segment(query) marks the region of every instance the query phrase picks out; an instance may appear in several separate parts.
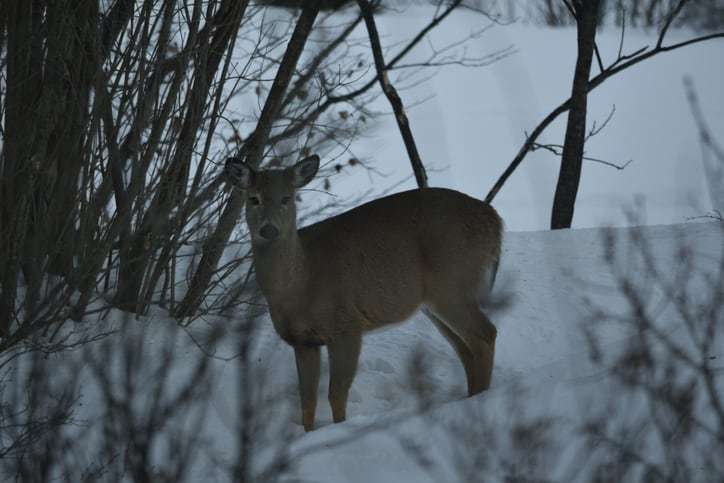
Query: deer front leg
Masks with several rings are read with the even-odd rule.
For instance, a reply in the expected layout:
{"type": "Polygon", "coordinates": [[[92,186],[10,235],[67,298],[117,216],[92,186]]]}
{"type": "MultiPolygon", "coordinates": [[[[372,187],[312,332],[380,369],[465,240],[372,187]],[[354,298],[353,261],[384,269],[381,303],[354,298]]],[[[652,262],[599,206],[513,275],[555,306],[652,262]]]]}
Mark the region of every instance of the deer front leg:
{"type": "Polygon", "coordinates": [[[302,413],[302,420],[305,431],[310,431],[314,429],[314,425],[320,370],[320,348],[317,346],[304,346],[300,345],[294,347],[298,376],[298,381],[302,413]]]}
{"type": "Polygon", "coordinates": [[[329,400],[332,410],[334,423],[346,420],[346,408],[349,390],[355,376],[361,347],[362,338],[361,334],[353,334],[338,337],[328,343],[328,351],[330,363],[330,373],[329,400]]]}

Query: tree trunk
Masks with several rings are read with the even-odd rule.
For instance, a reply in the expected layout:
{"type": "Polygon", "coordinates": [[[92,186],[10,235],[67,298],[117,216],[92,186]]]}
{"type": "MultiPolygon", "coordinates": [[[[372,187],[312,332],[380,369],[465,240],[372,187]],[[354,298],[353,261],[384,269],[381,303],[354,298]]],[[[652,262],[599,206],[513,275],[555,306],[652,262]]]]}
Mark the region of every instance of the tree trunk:
{"type": "Polygon", "coordinates": [[[55,249],[47,251],[49,256],[48,269],[50,273],[68,275],[73,267],[73,257],[77,243],[76,236],[76,224],[78,220],[78,179],[83,162],[91,88],[96,68],[93,52],[97,41],[96,22],[99,15],[97,2],[93,0],[73,1],[48,4],[48,25],[54,27],[49,33],[47,66],[44,83],[49,91],[42,96],[48,104],[54,105],[49,120],[53,125],[48,127],[46,162],[55,176],[47,215],[50,239],[55,249]]]}
{"type": "MultiPolygon", "coordinates": [[[[319,10],[318,1],[307,1],[299,17],[267,98],[256,127],[244,147],[246,163],[254,167],[259,165],[275,119],[283,102],[286,92],[319,10]]],[[[238,191],[233,190],[227,202],[214,233],[208,238],[203,247],[203,253],[198,267],[193,277],[187,293],[176,310],[176,317],[182,318],[192,315],[198,308],[231,233],[239,218],[245,200],[238,191]]]]}
{"type": "Polygon", "coordinates": [[[580,179],[586,132],[587,100],[588,84],[594,49],[598,7],[598,0],[579,0],[574,2],[577,22],[578,52],[573,82],[570,106],[559,175],[555,194],[551,220],[551,229],[570,228],[580,179]]]}
{"type": "Polygon", "coordinates": [[[2,156],[0,164],[0,336],[6,336],[16,315],[16,304],[18,275],[25,250],[26,238],[29,228],[32,207],[33,183],[37,171],[32,154],[33,113],[37,105],[37,90],[40,77],[40,65],[35,65],[33,60],[37,53],[33,50],[36,45],[32,40],[40,27],[34,23],[37,17],[34,13],[32,1],[12,0],[2,5],[7,31],[7,50],[4,137],[2,156]]]}

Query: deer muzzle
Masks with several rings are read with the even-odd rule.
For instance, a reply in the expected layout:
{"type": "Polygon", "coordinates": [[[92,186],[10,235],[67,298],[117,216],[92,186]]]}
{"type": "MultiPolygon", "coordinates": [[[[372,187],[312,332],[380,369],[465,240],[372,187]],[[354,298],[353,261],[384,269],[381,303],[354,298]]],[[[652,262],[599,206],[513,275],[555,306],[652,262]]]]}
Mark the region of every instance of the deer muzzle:
{"type": "Polygon", "coordinates": [[[271,241],[277,239],[280,233],[278,228],[271,224],[267,223],[260,229],[259,234],[265,239],[271,241]]]}

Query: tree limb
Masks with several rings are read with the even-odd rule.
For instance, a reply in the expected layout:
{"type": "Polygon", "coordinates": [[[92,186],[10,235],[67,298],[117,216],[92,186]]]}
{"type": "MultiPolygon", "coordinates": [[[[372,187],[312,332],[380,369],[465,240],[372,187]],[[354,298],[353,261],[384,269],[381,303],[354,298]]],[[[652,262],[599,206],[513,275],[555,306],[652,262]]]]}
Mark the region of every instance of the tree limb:
{"type": "Polygon", "coordinates": [[[401,98],[390,81],[386,69],[378,32],[375,23],[371,4],[366,0],[358,0],[358,4],[365,22],[370,40],[370,44],[380,85],[392,108],[409,157],[418,186],[422,188],[428,187],[427,175],[418,151],[401,98]]]}

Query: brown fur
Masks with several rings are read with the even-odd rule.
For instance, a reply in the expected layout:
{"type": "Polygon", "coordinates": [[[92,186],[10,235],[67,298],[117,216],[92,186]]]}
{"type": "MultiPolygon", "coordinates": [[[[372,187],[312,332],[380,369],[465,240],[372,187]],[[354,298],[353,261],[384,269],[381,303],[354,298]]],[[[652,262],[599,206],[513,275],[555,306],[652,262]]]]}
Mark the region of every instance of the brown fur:
{"type": "Polygon", "coordinates": [[[286,170],[254,172],[239,164],[235,169],[248,169],[240,175],[240,186],[248,190],[247,219],[252,236],[255,268],[260,286],[268,302],[273,323],[279,335],[295,349],[302,404],[303,423],[306,430],[313,430],[319,372],[319,346],[327,345],[330,358],[330,398],[335,422],[345,420],[347,395],[356,371],[362,335],[366,331],[405,320],[421,307],[453,347],[465,367],[470,396],[489,387],[493,361],[496,329],[480,309],[480,299],[490,288],[500,255],[502,223],[494,209],[486,203],[449,189],[431,188],[403,192],[372,201],[339,215],[297,230],[294,189],[309,182],[316,172],[318,160],[315,155],[286,170]],[[279,232],[273,240],[265,239],[260,232],[266,225],[273,225],[279,232]]]}

